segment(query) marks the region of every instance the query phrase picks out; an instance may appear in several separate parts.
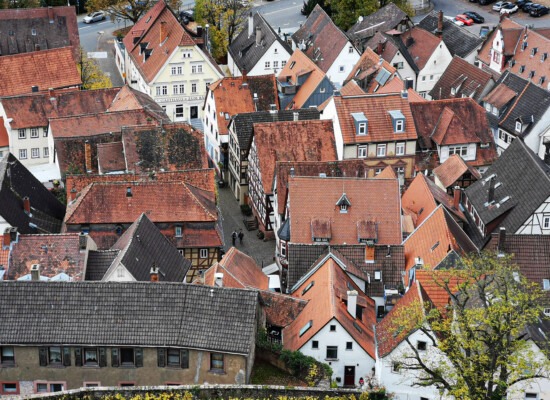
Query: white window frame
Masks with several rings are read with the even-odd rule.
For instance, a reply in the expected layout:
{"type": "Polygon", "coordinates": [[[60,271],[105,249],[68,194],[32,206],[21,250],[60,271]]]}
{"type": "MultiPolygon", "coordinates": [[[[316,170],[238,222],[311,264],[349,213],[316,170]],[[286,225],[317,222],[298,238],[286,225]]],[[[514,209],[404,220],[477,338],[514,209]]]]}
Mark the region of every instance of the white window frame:
{"type": "Polygon", "coordinates": [[[405,155],[406,142],[397,142],[395,146],[395,152],[396,156],[401,156],[405,155]]]}
{"type": "Polygon", "coordinates": [[[466,145],[456,145],[454,146],[449,146],[449,156],[456,154],[462,157],[466,157],[468,154],[468,146],[466,145]]]}
{"type": "Polygon", "coordinates": [[[360,122],[358,125],[358,135],[366,135],[367,133],[367,123],[365,122],[360,122]]]}
{"type": "Polygon", "coordinates": [[[45,158],[49,157],[49,147],[44,147],[43,150],[43,157],[45,158]]]}
{"type": "Polygon", "coordinates": [[[26,129],[24,128],[20,129],[18,129],[18,139],[26,139],[26,129]]]}
{"type": "Polygon", "coordinates": [[[175,237],[182,237],[182,226],[175,226],[175,237]]]}
{"type": "Polygon", "coordinates": [[[27,153],[27,149],[19,149],[19,158],[20,160],[24,160],[27,159],[28,154],[27,153]]]}
{"type": "Polygon", "coordinates": [[[185,113],[184,105],[182,104],[176,104],[174,108],[174,114],[176,118],[183,118],[185,113]],[[181,112],[179,113],[177,112],[178,108],[181,108],[181,112]]]}
{"type": "Polygon", "coordinates": [[[516,121],[515,124],[515,130],[516,132],[521,133],[521,131],[522,125],[520,121],[516,121]]]}
{"type": "Polygon", "coordinates": [[[204,259],[208,258],[208,248],[201,248],[199,251],[199,258],[204,259]]]}
{"type": "Polygon", "coordinates": [[[191,93],[197,93],[197,83],[192,83],[191,86],[191,93]]]}
{"type": "Polygon", "coordinates": [[[30,137],[33,138],[38,138],[39,136],[38,128],[30,128],[30,137]]]}
{"type": "Polygon", "coordinates": [[[386,144],[377,144],[377,148],[376,153],[377,157],[385,157],[386,155],[386,144]]]}
{"type": "Polygon", "coordinates": [[[367,144],[362,146],[358,146],[357,151],[357,157],[360,158],[367,158],[368,148],[367,144]]]}
{"type": "Polygon", "coordinates": [[[271,68],[270,65],[271,65],[270,61],[265,61],[264,66],[265,69],[269,69],[271,68]]]}
{"type": "Polygon", "coordinates": [[[31,158],[35,159],[36,158],[40,158],[40,149],[38,148],[31,148],[31,158]]]}
{"type": "Polygon", "coordinates": [[[396,122],[396,132],[403,132],[404,130],[404,120],[400,119],[397,119],[396,122]]]}
{"type": "Polygon", "coordinates": [[[278,61],[273,61],[273,67],[274,69],[278,68],[278,61]]]}
{"type": "Polygon", "coordinates": [[[542,219],[542,228],[545,229],[550,229],[550,215],[544,215],[542,219]]]}

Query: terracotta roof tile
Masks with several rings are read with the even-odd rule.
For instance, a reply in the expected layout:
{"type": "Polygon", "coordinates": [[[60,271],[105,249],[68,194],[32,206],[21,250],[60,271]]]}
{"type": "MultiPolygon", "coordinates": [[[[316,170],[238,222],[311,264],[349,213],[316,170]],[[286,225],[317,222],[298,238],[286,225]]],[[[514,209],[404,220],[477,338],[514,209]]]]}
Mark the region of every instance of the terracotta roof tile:
{"type": "Polygon", "coordinates": [[[449,107],[445,107],[441,112],[440,117],[434,128],[431,138],[438,146],[469,143],[477,143],[481,142],[480,138],[473,133],[470,126],[466,123],[449,107]]]}
{"type": "Polygon", "coordinates": [[[72,54],[73,47],[64,47],[49,50],[13,55],[5,55],[0,57],[0,96],[10,96],[29,93],[32,93],[32,86],[37,86],[40,92],[51,88],[56,89],[68,87],[78,86],[82,83],[81,78],[72,54]]]}
{"type": "Polygon", "coordinates": [[[0,266],[7,270],[10,251],[10,249],[8,245],[4,246],[4,239],[3,235],[4,234],[0,235],[0,266]]]}
{"type": "Polygon", "coordinates": [[[220,134],[227,134],[230,121],[235,114],[259,111],[270,111],[273,104],[279,109],[279,105],[277,87],[275,75],[270,75],[240,77],[229,77],[223,78],[210,85],[210,89],[213,93],[216,106],[218,129],[220,134]]]}
{"type": "Polygon", "coordinates": [[[374,179],[397,179],[397,174],[396,176],[394,169],[390,166],[388,166],[382,170],[379,174],[374,177],[374,179]]]}
{"type": "Polygon", "coordinates": [[[6,129],[4,124],[4,120],[3,117],[0,117],[0,148],[3,147],[7,147],[9,144],[9,137],[6,129]]]}
{"type": "Polygon", "coordinates": [[[124,171],[126,170],[126,164],[124,159],[123,146],[123,142],[114,142],[110,143],[98,143],[97,147],[98,161],[99,168],[102,173],[107,173],[111,172],[124,171]]]}
{"type": "Polygon", "coordinates": [[[332,319],[336,319],[353,338],[371,357],[375,357],[373,324],[375,323],[374,301],[363,294],[353,281],[330,256],[324,263],[317,268],[315,272],[298,287],[293,296],[308,301],[303,312],[283,331],[284,347],[293,350],[299,350],[322,328],[332,319]],[[355,319],[348,313],[346,304],[344,302],[348,297],[348,288],[352,288],[359,293],[357,303],[365,306],[363,310],[362,319],[355,319]],[[301,330],[311,321],[311,327],[300,335],[301,330]],[[308,290],[304,291],[313,281],[314,283],[308,290]]]}
{"type": "MultiPolygon", "coordinates": [[[[365,93],[361,87],[357,84],[355,80],[351,80],[345,84],[340,90],[341,95],[345,96],[360,95],[365,94],[365,93]]],[[[321,109],[325,107],[319,106],[320,110],[321,109]]],[[[327,102],[330,101],[330,97],[327,101],[327,102]]]]}
{"type": "Polygon", "coordinates": [[[265,193],[272,193],[273,187],[273,180],[277,161],[328,161],[337,159],[332,120],[306,120],[297,121],[270,123],[260,123],[254,124],[254,142],[256,146],[261,174],[262,183],[265,193]]]}
{"type": "Polygon", "coordinates": [[[117,111],[140,110],[146,110],[156,119],[162,119],[167,122],[171,122],[168,117],[160,106],[148,95],[131,88],[126,85],[119,89],[118,92],[112,102],[107,111],[112,112],[117,111]]]}
{"type": "Polygon", "coordinates": [[[200,223],[185,223],[182,231],[183,235],[182,238],[174,238],[173,241],[175,246],[179,248],[216,247],[224,246],[223,245],[222,235],[217,226],[213,227],[213,226],[200,223]]]}
{"type": "MultiPolygon", "coordinates": [[[[223,286],[234,287],[251,288],[263,290],[268,290],[268,277],[263,273],[261,269],[252,258],[239,250],[235,247],[231,247],[221,260],[218,263],[216,272],[223,273],[223,286]],[[225,281],[226,278],[238,283],[236,286],[232,284],[226,286],[225,281]]],[[[215,277],[211,277],[207,282],[205,277],[205,283],[215,287],[215,277]]]]}
{"type": "Polygon", "coordinates": [[[374,221],[377,225],[377,243],[389,245],[400,244],[402,240],[400,217],[400,207],[399,190],[397,180],[384,179],[327,178],[311,177],[295,177],[289,181],[289,187],[291,235],[291,243],[314,243],[311,230],[311,221],[316,218],[330,219],[332,236],[330,241],[330,245],[349,243],[347,244],[359,244],[357,224],[363,221],[374,221]],[[335,205],[344,193],[351,204],[346,213],[341,213],[340,208],[335,205]],[[317,199],[313,203],[310,199],[317,199]]]}
{"type": "Polygon", "coordinates": [[[74,203],[68,205],[68,209],[64,221],[67,224],[132,223],[144,212],[153,223],[166,222],[217,222],[217,212],[214,200],[214,193],[203,191],[183,182],[102,182],[100,183],[93,183],[84,189],[74,203]],[[131,196],[127,196],[127,188],[131,188],[131,196]],[[156,204],[151,204],[151,199],[157,199],[156,204]]]}
{"type": "Polygon", "coordinates": [[[413,27],[413,28],[399,36],[404,43],[407,43],[408,39],[412,37],[413,41],[407,48],[414,61],[420,70],[422,70],[433,53],[442,40],[433,34],[425,30],[418,27],[413,27]]]}
{"type": "Polygon", "coordinates": [[[477,170],[467,165],[462,158],[458,155],[454,154],[449,157],[444,163],[437,167],[433,170],[433,174],[438,178],[445,188],[448,188],[455,182],[465,173],[468,171],[477,179],[481,179],[481,176],[477,170]]]}
{"type": "Polygon", "coordinates": [[[352,144],[358,141],[383,142],[411,139],[417,139],[417,131],[414,123],[410,105],[407,99],[403,99],[399,93],[392,94],[353,96],[348,97],[342,96],[335,96],[334,100],[342,133],[344,144],[352,144]],[[352,113],[363,113],[368,120],[367,134],[366,137],[356,135],[356,130],[352,113]],[[400,111],[405,118],[405,131],[398,133],[394,132],[392,121],[389,111],[400,111]]]}
{"type": "Polygon", "coordinates": [[[432,271],[419,269],[415,271],[415,278],[421,289],[422,296],[425,301],[428,301],[436,307],[441,309],[447,306],[450,300],[449,295],[442,285],[447,285],[451,291],[457,290],[460,283],[464,282],[464,277],[457,274],[452,270],[440,270],[432,271]]]}
{"type": "Polygon", "coordinates": [[[483,101],[492,105],[500,109],[507,104],[519,94],[507,86],[503,82],[495,88],[489,94],[483,98],[483,101]]]}
{"type": "MultiPolygon", "coordinates": [[[[383,87],[387,82],[381,83],[375,79],[382,69],[386,71],[386,73],[390,75],[389,81],[392,81],[396,73],[396,69],[380,56],[371,49],[367,48],[355,65],[346,79],[347,82],[356,81],[370,81],[372,85],[367,92],[374,92],[374,88],[377,86],[383,87]]],[[[402,81],[398,77],[397,81],[401,84],[400,88],[402,88],[402,81]]],[[[346,93],[342,93],[342,95],[346,95],[346,93]]]]}

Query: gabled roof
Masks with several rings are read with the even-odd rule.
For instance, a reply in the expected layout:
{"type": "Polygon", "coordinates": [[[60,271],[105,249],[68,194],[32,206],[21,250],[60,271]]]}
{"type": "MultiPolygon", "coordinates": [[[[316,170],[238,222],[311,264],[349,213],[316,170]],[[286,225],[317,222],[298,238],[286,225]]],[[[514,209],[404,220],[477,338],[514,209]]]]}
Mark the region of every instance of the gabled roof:
{"type": "Polygon", "coordinates": [[[424,69],[429,59],[442,42],[442,40],[433,34],[417,26],[416,26],[401,34],[397,37],[402,43],[414,61],[419,70],[424,69]]]}
{"type": "Polygon", "coordinates": [[[372,36],[377,32],[386,32],[395,28],[405,20],[407,19],[407,14],[394,4],[390,2],[370,15],[360,17],[358,22],[353,25],[347,32],[348,36],[354,41],[361,40],[372,36]]]}
{"type": "Polygon", "coordinates": [[[485,71],[467,62],[459,56],[455,55],[439,80],[435,83],[434,87],[429,94],[433,100],[467,97],[471,97],[477,102],[481,102],[481,97],[488,86],[492,81],[492,75],[485,71]]]}
{"type": "MultiPolygon", "coordinates": [[[[411,234],[404,242],[406,265],[406,272],[415,266],[417,257],[422,258],[425,268],[433,269],[440,267],[450,268],[454,266],[453,260],[446,260],[449,255],[453,252],[459,256],[472,252],[477,251],[476,247],[444,207],[440,204],[411,234]],[[449,261],[449,265],[444,261],[449,261]]],[[[456,257],[453,254],[451,258],[456,257]]]]}
{"type": "Polygon", "coordinates": [[[0,160],[0,215],[11,227],[17,227],[19,233],[60,233],[61,223],[65,214],[65,207],[46,189],[42,183],[38,181],[16,157],[9,153],[0,160]],[[23,207],[23,197],[29,197],[31,213],[27,214],[23,207]]]}
{"type": "Polygon", "coordinates": [[[266,111],[247,113],[240,113],[234,116],[231,123],[233,131],[236,133],[239,145],[241,151],[246,150],[247,152],[250,147],[253,136],[253,124],[258,123],[280,122],[287,121],[292,121],[296,118],[299,120],[320,120],[320,112],[314,108],[308,108],[306,109],[288,110],[266,111]]]}
{"type": "MultiPolygon", "coordinates": [[[[19,235],[17,242],[13,243],[10,255],[10,261],[7,273],[3,278],[7,280],[16,280],[31,273],[31,266],[34,264],[40,264],[40,275],[48,278],[52,278],[57,275],[63,273],[69,276],[70,280],[75,281],[80,281],[84,280],[86,267],[85,263],[86,253],[80,246],[80,235],[77,233],[67,233],[65,234],[57,234],[19,235]]],[[[92,240],[88,237],[84,237],[84,247],[87,240],[92,240]]]]}
{"type": "Polygon", "coordinates": [[[156,223],[165,222],[217,222],[217,213],[213,192],[207,192],[182,182],[153,182],[109,182],[93,183],[87,186],[76,200],[68,205],[64,223],[69,224],[96,224],[105,223],[110,224],[133,223],[144,211],[150,220],[156,223]],[[150,199],[158,199],[153,205],[150,199]],[[131,196],[127,196],[129,187],[131,191],[131,196]]]}
{"type": "Polygon", "coordinates": [[[400,210],[399,187],[397,180],[389,179],[328,178],[310,177],[296,177],[289,180],[288,186],[290,203],[291,242],[310,244],[314,243],[310,226],[314,219],[323,218],[330,221],[332,234],[329,244],[359,244],[358,225],[361,221],[370,221],[376,223],[377,233],[376,243],[390,245],[402,243],[402,236],[400,218],[400,210]],[[351,204],[345,214],[335,205],[344,193],[351,204]]]}
{"type": "Polygon", "coordinates": [[[73,47],[63,47],[49,50],[5,56],[0,57],[0,97],[31,93],[33,85],[37,87],[39,91],[44,91],[50,88],[55,89],[74,87],[81,85],[81,77],[72,54],[73,47]]]}
{"type": "Polygon", "coordinates": [[[394,170],[391,166],[388,165],[388,166],[384,168],[381,172],[374,177],[374,179],[397,179],[397,176],[394,170]]]}
{"type": "Polygon", "coordinates": [[[258,294],[253,291],[172,283],[128,282],[1,282],[0,287],[0,318],[3,322],[0,326],[0,342],[7,344],[41,345],[59,343],[69,345],[125,346],[180,347],[241,354],[248,354],[253,350],[257,321],[258,294]],[[29,315],[40,315],[40,318],[28,318],[29,315]]]}
{"type": "Polygon", "coordinates": [[[110,250],[119,250],[117,257],[113,260],[112,264],[106,274],[114,270],[120,265],[124,266],[133,277],[138,281],[150,281],[150,271],[153,266],[159,269],[158,277],[159,281],[175,282],[183,282],[186,275],[191,265],[191,261],[183,257],[174,246],[159,230],[156,225],[149,220],[144,212],[122,235],[110,250]]]}
{"type": "Polygon", "coordinates": [[[0,24],[2,28],[0,35],[0,54],[4,56],[9,55],[32,52],[63,47],[71,47],[75,61],[80,59],[80,42],[76,15],[74,6],[49,7],[5,9],[0,11],[0,24]]]}
{"type": "MultiPolygon", "coordinates": [[[[360,58],[352,69],[345,81],[365,81],[368,85],[363,86],[369,92],[374,92],[374,89],[384,85],[395,78],[396,78],[396,69],[380,56],[368,47],[363,53],[360,58]]],[[[403,82],[397,77],[400,81],[402,89],[403,82]]],[[[346,95],[346,93],[341,94],[346,95]]]]}
{"type": "Polygon", "coordinates": [[[216,117],[218,128],[220,134],[227,134],[230,118],[239,113],[248,113],[258,111],[270,111],[273,104],[277,110],[279,106],[277,87],[275,75],[271,75],[232,77],[225,77],[215,82],[209,86],[209,90],[213,93],[217,115],[216,117]]]}
{"type": "MultiPolygon", "coordinates": [[[[447,18],[443,18],[443,24],[442,39],[451,54],[464,58],[476,50],[483,43],[483,39],[464,28],[457,25],[447,18]]],[[[438,26],[439,11],[433,10],[418,23],[418,27],[433,33],[437,30],[438,26]]]]}
{"type": "Polygon", "coordinates": [[[460,116],[449,107],[444,107],[440,112],[439,119],[437,122],[431,135],[431,139],[439,146],[469,143],[480,143],[481,141],[479,137],[474,133],[468,123],[462,120],[460,116]]]}
{"type": "Polygon", "coordinates": [[[264,55],[269,48],[277,41],[287,51],[289,55],[292,54],[292,50],[288,45],[273,29],[260,13],[257,12],[253,13],[251,12],[240,33],[234,39],[230,45],[228,51],[241,72],[246,71],[251,71],[264,55]],[[256,31],[259,27],[260,33],[260,45],[256,45],[256,31]],[[251,35],[248,34],[252,31],[251,35]]]}
{"type": "Polygon", "coordinates": [[[487,66],[490,66],[492,56],[491,51],[495,37],[502,32],[504,56],[509,56],[513,55],[518,41],[525,27],[508,18],[504,18],[497,27],[498,28],[492,30],[481,47],[476,58],[481,61],[487,66]]]}
{"type": "Polygon", "coordinates": [[[393,59],[398,52],[404,57],[406,61],[413,70],[418,74],[419,69],[404,43],[398,34],[394,35],[386,34],[378,31],[374,36],[367,41],[366,46],[372,49],[384,59],[389,62],[393,59]]]}
{"type": "Polygon", "coordinates": [[[272,193],[276,163],[278,161],[328,161],[337,159],[332,120],[306,120],[298,121],[254,124],[254,141],[256,148],[263,189],[265,193],[272,193]]]}
{"type": "Polygon", "coordinates": [[[292,39],[301,50],[326,74],[338,56],[347,45],[351,45],[348,38],[345,33],[341,31],[322,8],[317,4],[306,20],[296,32],[292,35],[292,39]]]}
{"type": "Polygon", "coordinates": [[[101,281],[114,260],[117,256],[120,250],[90,250],[88,254],[85,281],[101,281]]]}
{"type": "Polygon", "coordinates": [[[417,140],[417,131],[413,122],[413,117],[408,99],[403,99],[400,93],[390,93],[392,94],[375,95],[349,96],[334,96],[334,100],[335,104],[344,144],[352,144],[358,142],[383,142],[405,140],[417,140]],[[356,130],[352,113],[363,113],[368,120],[367,135],[356,135],[356,130]],[[405,118],[405,128],[404,132],[395,133],[389,111],[400,111],[405,118]]]}
{"type": "Polygon", "coordinates": [[[168,119],[162,107],[152,99],[149,95],[129,87],[127,84],[121,88],[116,88],[118,91],[107,111],[112,112],[117,111],[140,110],[145,110],[150,113],[156,118],[164,119],[166,122],[168,119]]]}
{"type": "Polygon", "coordinates": [[[293,85],[298,85],[298,79],[305,77],[305,81],[301,84],[293,98],[289,103],[286,109],[297,109],[301,108],[314,92],[326,76],[324,72],[300,50],[296,49],[284,67],[279,74],[278,81],[282,83],[289,83],[293,85]]]}
{"type": "MultiPolygon", "coordinates": [[[[487,228],[492,221],[497,221],[496,225],[490,224],[493,230],[504,226],[508,232],[515,233],[521,226],[550,195],[550,167],[541,160],[537,155],[533,153],[521,139],[516,139],[488,169],[484,175],[484,179],[479,180],[465,189],[464,193],[487,228]],[[494,176],[494,203],[488,204],[488,190],[490,186],[489,178],[494,176]]],[[[479,245],[489,240],[489,235],[485,239],[479,238],[480,243],[475,243],[479,245]]],[[[478,230],[474,225],[473,230],[478,230]]]]}
{"type": "MultiPolygon", "coordinates": [[[[340,93],[345,96],[357,95],[361,95],[365,93],[357,83],[353,79],[344,84],[340,90],[340,93]]],[[[328,104],[331,98],[329,98],[323,103],[324,104],[319,106],[319,109],[324,109],[324,105],[328,104]]]]}
{"type": "Polygon", "coordinates": [[[359,178],[363,177],[366,178],[367,170],[363,161],[358,159],[355,160],[349,159],[347,160],[318,162],[320,161],[278,161],[276,164],[276,191],[278,206],[277,213],[283,214],[286,207],[286,203],[288,196],[288,192],[289,176],[319,176],[323,174],[328,177],[340,177],[359,178]]]}
{"type": "Polygon", "coordinates": [[[359,346],[373,358],[375,358],[374,335],[372,327],[375,322],[374,301],[365,295],[335,260],[331,253],[315,266],[310,276],[294,291],[293,296],[308,301],[304,311],[283,331],[284,347],[293,350],[299,350],[318,332],[327,324],[334,320],[338,321],[359,346]],[[357,291],[357,305],[363,308],[362,318],[354,318],[348,311],[345,302],[348,298],[348,293],[351,289],[357,291]],[[304,332],[304,328],[310,323],[310,328],[304,332]]]}
{"type": "Polygon", "coordinates": [[[455,182],[463,175],[468,171],[477,179],[480,179],[481,177],[480,173],[474,168],[466,164],[460,155],[454,154],[449,157],[446,161],[434,169],[433,173],[439,180],[445,188],[448,188],[455,182]]]}

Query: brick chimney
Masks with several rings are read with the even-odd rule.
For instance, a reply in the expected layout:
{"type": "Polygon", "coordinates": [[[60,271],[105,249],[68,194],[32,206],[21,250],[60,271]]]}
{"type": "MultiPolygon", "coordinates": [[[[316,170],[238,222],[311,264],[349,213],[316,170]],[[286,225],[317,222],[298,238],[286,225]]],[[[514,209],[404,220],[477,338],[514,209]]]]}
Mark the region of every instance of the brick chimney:
{"type": "Polygon", "coordinates": [[[85,142],[85,160],[86,172],[91,174],[92,170],[92,155],[91,144],[87,139],[85,142]]]}
{"type": "Polygon", "coordinates": [[[498,236],[497,251],[498,255],[500,256],[504,254],[504,248],[506,240],[506,228],[504,227],[500,227],[498,236]]]}
{"type": "Polygon", "coordinates": [[[79,249],[81,250],[85,250],[87,246],[87,241],[88,237],[86,234],[82,233],[80,233],[79,236],[79,249]]]}
{"type": "Polygon", "coordinates": [[[23,199],[23,208],[26,214],[30,214],[31,209],[30,204],[30,198],[27,196],[26,195],[23,199]]]}
{"type": "Polygon", "coordinates": [[[155,263],[153,263],[153,265],[150,270],[150,281],[153,282],[158,282],[159,280],[159,270],[155,263]]]}
{"type": "Polygon", "coordinates": [[[160,26],[160,43],[163,43],[167,37],[167,34],[166,21],[161,21],[160,26]]]}
{"type": "Polygon", "coordinates": [[[258,25],[256,28],[256,46],[259,46],[261,44],[262,32],[260,27],[258,25]]]}
{"type": "Polygon", "coordinates": [[[438,19],[437,30],[435,31],[435,35],[439,37],[441,37],[443,32],[443,21],[444,15],[442,10],[440,10],[438,14],[438,19]]]}
{"type": "Polygon", "coordinates": [[[459,206],[461,198],[461,189],[459,186],[455,186],[453,189],[453,205],[455,209],[459,210],[459,206]]]}
{"type": "Polygon", "coordinates": [[[347,291],[347,310],[350,315],[356,320],[357,301],[358,292],[354,290],[352,291],[347,291]]]}
{"type": "Polygon", "coordinates": [[[48,11],[47,9],[49,21],[51,23],[55,22],[54,21],[54,11],[52,7],[53,6],[48,6],[48,11]]]}
{"type": "Polygon", "coordinates": [[[31,267],[31,280],[34,281],[40,281],[40,264],[33,264],[31,267]]]}
{"type": "Polygon", "coordinates": [[[3,246],[9,246],[11,242],[11,237],[10,232],[11,228],[7,227],[4,232],[3,235],[3,246]]]}
{"type": "Polygon", "coordinates": [[[495,181],[495,176],[492,176],[490,179],[489,184],[487,202],[487,206],[492,204],[491,203],[494,201],[495,181]]]}

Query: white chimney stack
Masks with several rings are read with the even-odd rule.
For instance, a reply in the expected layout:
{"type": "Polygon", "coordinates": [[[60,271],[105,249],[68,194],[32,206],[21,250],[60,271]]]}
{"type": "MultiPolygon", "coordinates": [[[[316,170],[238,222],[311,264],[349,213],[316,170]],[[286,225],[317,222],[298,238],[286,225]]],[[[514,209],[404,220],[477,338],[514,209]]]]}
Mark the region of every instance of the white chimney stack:
{"type": "Polygon", "coordinates": [[[224,274],[222,273],[215,273],[215,286],[219,287],[223,287],[223,280],[224,274]]]}
{"type": "Polygon", "coordinates": [[[248,24],[248,37],[250,38],[254,33],[253,16],[252,12],[249,13],[248,24]]]}
{"type": "Polygon", "coordinates": [[[31,269],[31,280],[34,281],[40,281],[40,265],[38,264],[32,264],[31,269]]]}
{"type": "Polygon", "coordinates": [[[347,309],[349,314],[355,319],[356,317],[357,300],[358,292],[354,290],[352,291],[348,291],[347,294],[348,298],[347,299],[347,309]]]}

